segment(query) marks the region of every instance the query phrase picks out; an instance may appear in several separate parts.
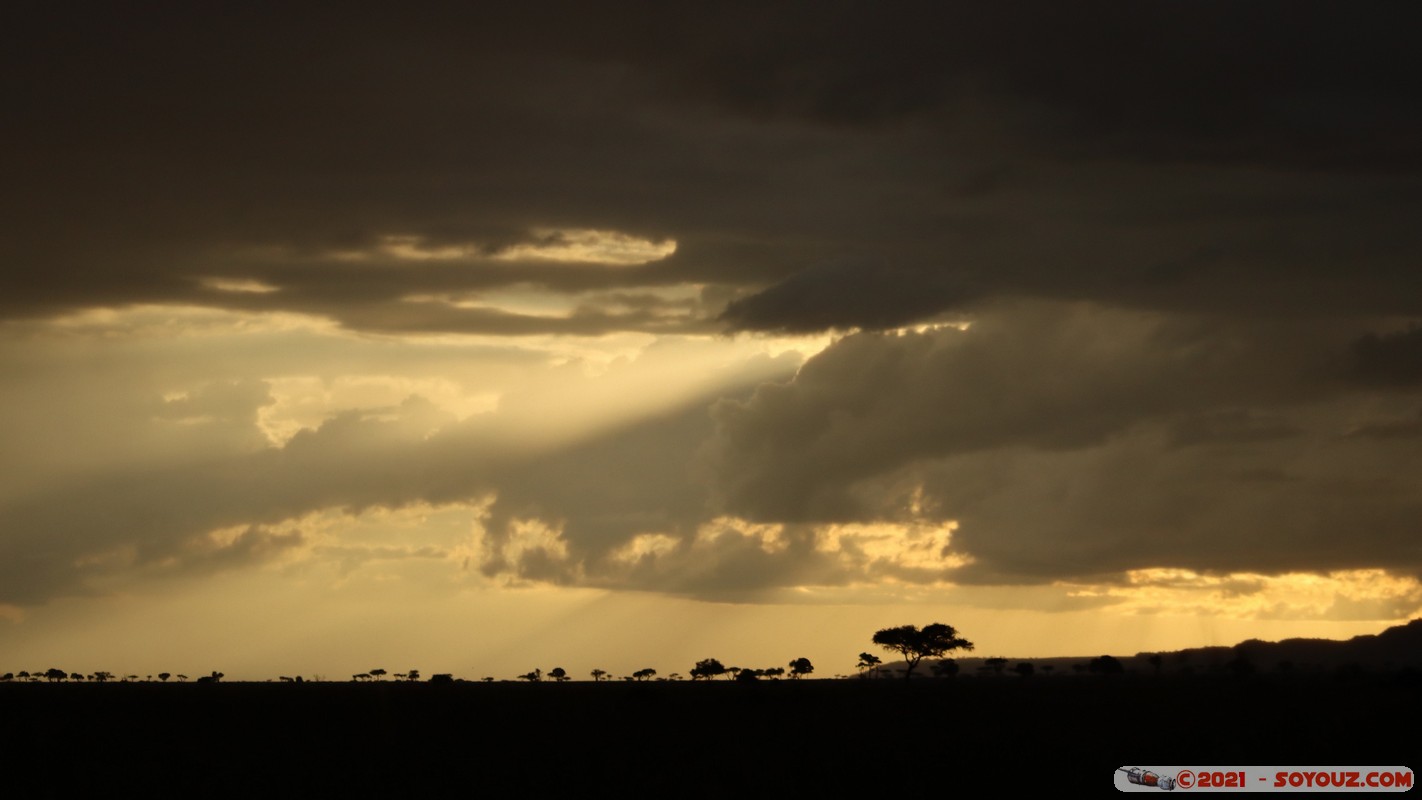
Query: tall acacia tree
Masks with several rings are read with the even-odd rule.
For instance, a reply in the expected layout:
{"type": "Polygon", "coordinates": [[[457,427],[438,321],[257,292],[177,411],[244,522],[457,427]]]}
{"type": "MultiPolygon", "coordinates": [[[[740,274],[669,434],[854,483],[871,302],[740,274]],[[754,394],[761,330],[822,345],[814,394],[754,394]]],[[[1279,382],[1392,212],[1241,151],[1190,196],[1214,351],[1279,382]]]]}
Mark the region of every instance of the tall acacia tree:
{"type": "Polygon", "coordinates": [[[955,650],[974,650],[974,644],[960,636],[952,626],[941,623],[933,623],[920,630],[916,626],[908,625],[878,630],[873,636],[872,641],[887,650],[899,653],[907,664],[905,679],[909,679],[914,668],[924,657],[942,657],[955,650]]]}
{"type": "Polygon", "coordinates": [[[693,667],[690,674],[694,680],[703,678],[709,680],[716,676],[728,674],[729,670],[718,660],[713,658],[708,658],[700,661],[693,667]]]}
{"type": "Polygon", "coordinates": [[[792,679],[797,679],[805,675],[811,674],[815,669],[808,658],[801,657],[789,662],[790,674],[792,679]]]}

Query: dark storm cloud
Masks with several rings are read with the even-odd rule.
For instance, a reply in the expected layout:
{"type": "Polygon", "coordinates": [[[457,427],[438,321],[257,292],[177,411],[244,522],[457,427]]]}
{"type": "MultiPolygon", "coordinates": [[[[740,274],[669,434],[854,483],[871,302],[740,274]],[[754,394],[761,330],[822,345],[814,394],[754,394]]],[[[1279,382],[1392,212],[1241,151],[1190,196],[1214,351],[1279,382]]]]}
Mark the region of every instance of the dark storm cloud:
{"type": "Polygon", "coordinates": [[[189,574],[215,573],[219,571],[247,566],[269,560],[292,548],[298,547],[304,543],[302,532],[294,530],[279,531],[257,526],[249,526],[227,542],[197,540],[174,552],[144,552],[137,556],[142,563],[157,563],[162,569],[189,574]]]}
{"type": "Polygon", "coordinates": [[[1422,575],[1415,525],[1421,487],[1408,465],[1416,456],[1415,424],[1395,422],[1389,399],[1334,379],[1337,359],[1350,348],[1348,329],[1280,321],[1257,323],[1108,310],[1084,305],[1020,304],[985,310],[971,329],[900,335],[860,334],[843,339],[812,360],[788,383],[762,386],[748,401],[726,400],[714,407],[718,430],[702,451],[723,511],[762,521],[796,520],[826,523],[927,518],[958,521],[952,549],[975,560],[952,574],[954,580],[976,582],[1099,580],[1124,571],[1165,565],[1203,570],[1303,571],[1384,567],[1422,575]]]}
{"type": "Polygon", "coordinates": [[[872,268],[861,265],[837,264],[809,268],[764,291],[730,303],[720,317],[736,328],[800,332],[839,328],[881,329],[928,317],[946,308],[958,307],[971,296],[969,291],[954,284],[955,278],[947,273],[908,272],[887,267],[872,268]]]}
{"type": "Polygon", "coordinates": [[[1320,335],[1287,325],[1260,342],[1250,339],[1268,332],[1223,326],[1216,320],[1180,318],[1091,307],[1034,304],[986,314],[966,332],[950,329],[922,334],[857,335],[843,339],[805,365],[792,383],[762,387],[750,401],[718,404],[719,436],[707,452],[733,509],[760,519],[853,519],[851,484],[916,459],[1013,447],[1072,449],[1095,445],[1145,420],[1170,417],[1178,425],[1200,425],[1199,413],[1213,418],[1215,426],[1250,415],[1238,409],[1300,402],[1319,392],[1309,384],[1328,352],[1320,343],[1312,353],[1298,338],[1320,335]]]}
{"type": "Polygon", "coordinates": [[[1422,436],[1422,411],[1408,418],[1378,422],[1363,425],[1348,434],[1354,436],[1386,439],[1399,437],[1407,438],[1422,436]]]}
{"type": "MultiPolygon", "coordinates": [[[[1000,9],[967,3],[723,4],[708,10],[550,3],[503,10],[439,3],[408,11],[287,7],[277,11],[213,4],[71,10],[31,4],[11,14],[1,73],[6,101],[2,313],[27,316],[80,305],[144,302],[254,303],[205,290],[195,280],[237,250],[266,251],[229,278],[257,278],[280,288],[263,306],[318,311],[357,327],[387,319],[405,294],[535,281],[553,290],[691,281],[769,290],[732,306],[725,319],[735,326],[770,329],[890,327],[954,308],[970,295],[1021,292],[1203,307],[1238,299],[1313,310],[1327,303],[1417,314],[1411,267],[1422,248],[1416,230],[1419,115],[1408,76],[1422,70],[1405,25],[1383,13],[1344,15],[1321,5],[1210,3],[1039,3],[1000,9]],[[668,262],[633,272],[492,266],[486,258],[549,227],[610,229],[682,245],[668,262]],[[333,260],[330,253],[368,250],[390,234],[473,248],[474,259],[442,271],[333,260]],[[1136,221],[1126,233],[1122,221],[1155,207],[1170,223],[1136,221]],[[825,264],[869,264],[861,275],[825,264]],[[304,265],[274,253],[305,253],[304,265]]],[[[426,328],[496,330],[498,325],[473,313],[441,315],[426,328]]],[[[641,328],[650,320],[634,316],[593,326],[641,328]]]]}
{"type": "Polygon", "coordinates": [[[1147,431],[1074,451],[1001,453],[975,459],[948,458],[914,471],[944,511],[961,520],[954,543],[977,559],[953,575],[959,582],[1010,583],[1062,580],[1113,580],[1125,570],[1173,567],[1208,573],[1251,572],[1269,574],[1381,568],[1400,575],[1422,576],[1422,557],[1413,520],[1419,511],[1419,484],[1405,469],[1416,456],[1416,439],[1379,446],[1376,440],[1361,443],[1315,430],[1291,439],[1202,449],[1162,447],[1147,431]]]}
{"type": "Polygon", "coordinates": [[[1276,415],[1232,409],[1186,416],[1173,426],[1172,443],[1178,445],[1204,444],[1232,442],[1256,442],[1287,437],[1300,431],[1276,415]]]}
{"type": "MultiPolygon", "coordinates": [[[[1338,358],[1356,338],[1351,329],[1278,319],[1257,323],[1036,301],[981,307],[969,329],[846,336],[796,370],[796,358],[759,358],[675,407],[551,446],[530,446],[524,433],[576,409],[536,387],[506,395],[500,411],[459,421],[417,396],[397,406],[345,412],[273,449],[228,451],[78,472],[0,503],[0,602],[29,604],[84,591],[113,574],[183,574],[254,563],[301,544],[299,518],[313,512],[494,500],[484,512],[480,559],[467,566],[491,577],[660,592],[723,600],[750,600],[785,587],[955,582],[987,584],[1119,580],[1122,571],[1159,566],[1268,573],[1380,567],[1422,575],[1415,530],[1422,488],[1414,472],[1417,438],[1388,427],[1416,411],[1415,400],[1335,380],[1338,358]],[[210,534],[237,526],[249,532],[229,541],[210,534]],[[829,526],[869,525],[869,530],[834,533],[829,526]],[[532,525],[552,538],[525,535],[532,525]]],[[[254,413],[271,399],[261,381],[208,382],[164,403],[194,436],[237,439],[255,432],[254,413]]],[[[390,554],[357,547],[316,553],[347,567],[390,554]]],[[[684,351],[651,349],[642,375],[652,378],[684,351]]],[[[436,559],[444,550],[390,551],[436,559]]],[[[595,403],[595,385],[578,390],[581,402],[595,403]]]]}
{"type": "Polygon", "coordinates": [[[1388,334],[1368,333],[1353,343],[1350,354],[1352,358],[1350,376],[1359,382],[1380,387],[1409,388],[1422,384],[1422,327],[1414,326],[1405,331],[1388,334]]]}
{"type": "MultiPolygon", "coordinates": [[[[159,563],[214,529],[248,525],[231,550],[192,564],[252,560],[285,544],[265,527],[314,510],[467,500],[491,491],[487,573],[728,598],[781,585],[943,577],[825,552],[807,531],[819,523],[959,521],[952,547],[976,560],[953,575],[980,582],[1120,577],[1121,570],[1163,565],[1213,569],[1421,568],[1413,427],[1422,338],[1397,326],[1422,315],[1422,149],[1414,27],[1375,8],[1367,14],[1278,0],[1258,3],[741,3],[705,8],[549,3],[493,11],[484,4],[432,4],[413,10],[186,4],[84,8],[29,3],[9,12],[0,60],[0,316],[35,317],[96,305],[167,303],[317,314],[362,332],[598,335],[613,332],[885,330],[923,321],[972,321],[969,331],[850,335],[791,375],[784,362],[746,370],[762,387],[740,383],[673,412],[550,451],[520,452],[488,419],[456,424],[426,401],[341,415],[277,448],[244,451],[272,394],[260,378],[207,379],[183,397],[120,397],[168,427],[190,426],[224,449],[124,465],[82,463],[53,483],[18,481],[0,509],[0,601],[30,603],[74,591],[127,557],[159,563]],[[678,248],[644,263],[507,258],[603,230],[678,248]],[[480,298],[518,286],[556,296],[573,310],[540,316],[480,298]],[[738,527],[698,544],[698,532],[722,515],[784,527],[776,543],[738,527]],[[515,547],[518,523],[532,519],[559,531],[565,548],[515,547]],[[663,555],[617,559],[643,533],[671,537],[663,555]],[[702,285],[695,301],[657,291],[702,285]]],[[[507,412],[556,421],[568,398],[512,398],[507,412]]],[[[40,453],[41,438],[15,429],[10,438],[40,453]]],[[[28,388],[13,412],[38,415],[28,388]]]]}

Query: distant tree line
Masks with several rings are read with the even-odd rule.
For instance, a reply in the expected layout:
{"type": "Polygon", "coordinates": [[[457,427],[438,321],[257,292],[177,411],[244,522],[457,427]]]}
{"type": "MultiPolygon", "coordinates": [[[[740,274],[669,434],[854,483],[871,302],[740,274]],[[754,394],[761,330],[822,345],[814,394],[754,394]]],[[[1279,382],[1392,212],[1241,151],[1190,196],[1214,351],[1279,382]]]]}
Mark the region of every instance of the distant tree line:
{"type": "MultiPolygon", "coordinates": [[[[912,679],[918,666],[927,660],[934,678],[952,678],[960,672],[960,665],[950,656],[958,651],[973,651],[976,645],[961,636],[953,626],[936,622],[920,628],[911,624],[881,629],[872,634],[872,643],[898,657],[903,666],[886,665],[879,656],[867,651],[859,653],[855,667],[860,678],[883,677],[896,670],[906,680],[912,679]]],[[[740,682],[782,679],[800,680],[816,672],[809,658],[798,657],[781,666],[760,668],[729,666],[717,658],[700,659],[686,673],[692,681],[712,681],[718,678],[740,682]]],[[[58,683],[65,682],[122,683],[135,682],[188,682],[188,675],[161,672],[144,676],[98,671],[86,674],[53,667],[43,670],[0,673],[0,682],[58,683]]],[[[984,659],[977,672],[992,679],[1010,671],[1025,680],[1039,674],[1052,675],[1056,665],[1019,661],[1012,665],[1007,658],[996,656],[984,659]]],[[[426,682],[438,684],[457,682],[451,673],[436,673],[425,679],[417,668],[391,674],[382,667],[351,675],[352,683],[382,683],[388,674],[398,683],[426,682]]],[[[1069,665],[1073,672],[1104,676],[1120,675],[1128,671],[1121,660],[1107,654],[1069,665]]],[[[1212,665],[1213,671],[1237,675],[1252,675],[1256,670],[1243,643],[1235,648],[1229,661],[1212,665]]],[[[545,672],[538,667],[516,678],[531,683],[545,682],[563,683],[574,679],[568,671],[559,665],[545,672]]],[[[682,674],[674,672],[661,677],[655,668],[645,667],[619,677],[629,682],[684,680],[682,674]]],[[[1163,654],[1140,654],[1135,658],[1158,676],[1165,662],[1163,654]]],[[[606,669],[594,668],[587,674],[594,683],[619,679],[606,669]]],[[[276,679],[285,684],[325,680],[320,675],[310,677],[281,675],[276,679]]],[[[225,674],[214,671],[197,679],[196,683],[218,683],[225,674]]],[[[1282,675],[1297,671],[1292,661],[1280,661],[1276,670],[1282,675]]],[[[1182,665],[1190,658],[1188,650],[1174,656],[1182,665]]],[[[1193,674],[1193,665],[1177,669],[1178,674],[1193,674]]],[[[495,682],[494,676],[484,676],[482,682],[495,682]]]]}

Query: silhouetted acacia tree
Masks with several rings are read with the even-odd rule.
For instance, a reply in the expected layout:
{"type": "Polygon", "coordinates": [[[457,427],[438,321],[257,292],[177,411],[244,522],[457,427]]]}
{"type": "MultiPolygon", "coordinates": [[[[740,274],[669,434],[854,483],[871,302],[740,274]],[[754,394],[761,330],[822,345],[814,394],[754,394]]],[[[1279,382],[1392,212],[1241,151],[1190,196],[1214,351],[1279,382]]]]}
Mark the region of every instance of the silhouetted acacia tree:
{"type": "Polygon", "coordinates": [[[814,667],[808,658],[802,657],[789,662],[790,675],[792,679],[797,679],[814,671],[814,667]]]}
{"type": "Polygon", "coordinates": [[[556,682],[563,682],[569,679],[566,672],[562,667],[556,667],[547,674],[556,682]]]}
{"type": "Polygon", "coordinates": [[[530,682],[538,682],[542,680],[542,674],[541,669],[535,668],[535,670],[525,674],[518,676],[521,680],[526,680],[530,682]]]}
{"type": "Polygon", "coordinates": [[[881,659],[873,654],[866,652],[862,652],[859,656],[859,661],[855,667],[859,670],[861,677],[865,677],[881,664],[881,659]]]}
{"type": "Polygon", "coordinates": [[[950,624],[932,623],[921,630],[911,625],[882,629],[873,634],[872,642],[888,650],[899,653],[906,661],[905,680],[909,679],[914,668],[924,657],[940,657],[954,650],[962,649],[971,651],[975,647],[971,642],[958,636],[958,632],[950,624]]]}
{"type": "Polygon", "coordinates": [[[655,676],[657,673],[655,669],[649,668],[645,668],[640,670],[635,671],[631,677],[636,681],[643,681],[655,676]]]}
{"type": "Polygon", "coordinates": [[[593,669],[590,673],[591,677],[593,677],[595,682],[600,682],[608,675],[607,671],[600,669],[593,669]]]}
{"type": "Polygon", "coordinates": [[[708,680],[716,676],[727,674],[728,670],[719,660],[712,658],[710,659],[704,659],[696,663],[690,673],[694,680],[704,678],[708,680]]]}
{"type": "Polygon", "coordinates": [[[383,669],[371,669],[368,674],[374,679],[377,680],[388,673],[383,669]]]}
{"type": "Polygon", "coordinates": [[[158,674],[159,679],[164,682],[168,681],[171,676],[171,674],[167,672],[162,672],[158,674]]]}

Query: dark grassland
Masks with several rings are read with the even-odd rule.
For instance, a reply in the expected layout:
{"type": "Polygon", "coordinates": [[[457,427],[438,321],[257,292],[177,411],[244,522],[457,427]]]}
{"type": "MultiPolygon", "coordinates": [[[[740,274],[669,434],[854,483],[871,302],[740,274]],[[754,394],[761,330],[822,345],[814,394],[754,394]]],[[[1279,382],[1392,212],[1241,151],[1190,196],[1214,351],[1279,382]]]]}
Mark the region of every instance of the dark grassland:
{"type": "Polygon", "coordinates": [[[430,683],[0,684],[0,707],[7,732],[0,757],[17,797],[72,796],[81,786],[185,791],[197,796],[339,796],[384,791],[412,797],[497,791],[532,796],[609,791],[634,796],[699,797],[850,789],[865,779],[885,796],[950,791],[972,785],[997,791],[1024,786],[1047,791],[1076,785],[1108,792],[1114,767],[1125,765],[1417,765],[1416,715],[1422,707],[1422,682],[1414,672],[1383,675],[1158,677],[1141,675],[878,680],[610,683],[430,683]]]}

